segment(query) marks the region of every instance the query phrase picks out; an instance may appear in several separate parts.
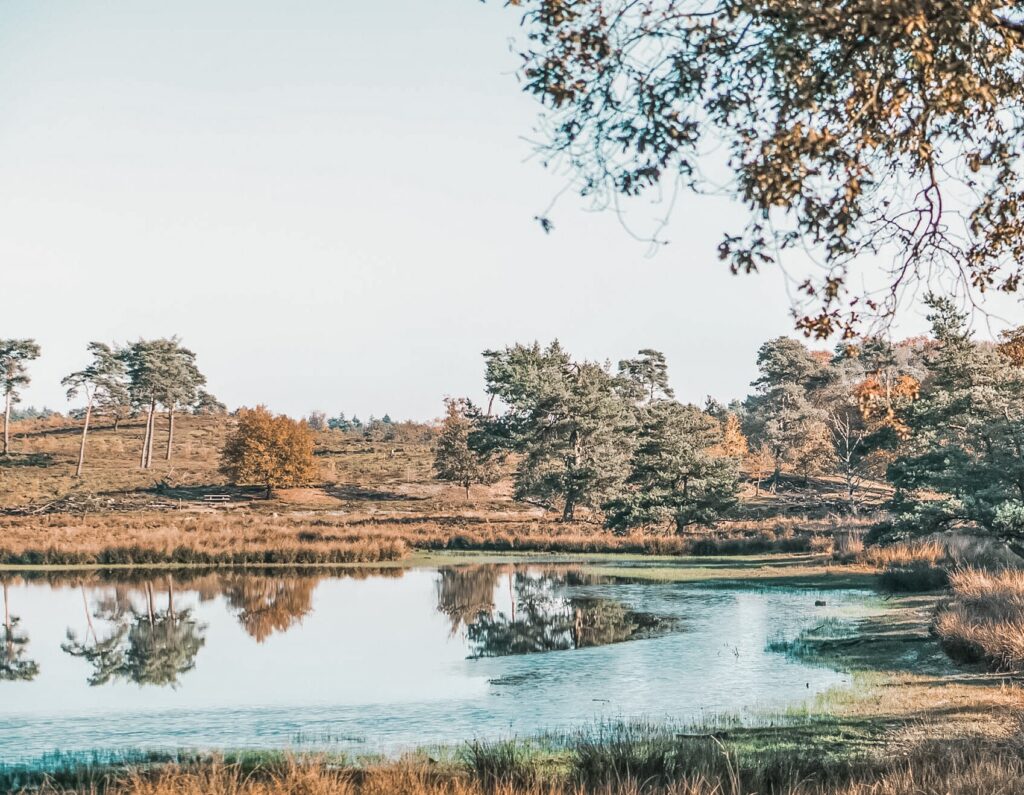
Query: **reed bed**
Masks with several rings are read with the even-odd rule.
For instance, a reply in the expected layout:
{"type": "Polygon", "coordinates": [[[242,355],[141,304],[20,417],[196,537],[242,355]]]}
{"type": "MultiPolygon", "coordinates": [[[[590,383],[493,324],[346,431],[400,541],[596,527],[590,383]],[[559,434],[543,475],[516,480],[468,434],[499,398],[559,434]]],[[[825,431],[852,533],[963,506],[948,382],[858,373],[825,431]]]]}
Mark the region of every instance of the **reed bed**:
{"type": "Polygon", "coordinates": [[[944,589],[948,584],[948,571],[961,563],[961,558],[950,545],[933,538],[881,546],[863,546],[849,557],[880,570],[879,586],[885,590],[892,592],[923,592],[944,589]]]}
{"type": "Polygon", "coordinates": [[[525,518],[515,512],[474,515],[457,513],[419,514],[287,510],[280,513],[246,507],[215,510],[152,511],[0,517],[0,565],[248,564],[324,564],[399,560],[412,549],[498,552],[617,553],[681,556],[727,556],[775,553],[816,553],[831,550],[830,528],[820,523],[795,521],[745,523],[680,536],[656,532],[615,535],[595,523],[564,524],[550,519],[525,518]]]}
{"type": "Polygon", "coordinates": [[[1019,671],[1024,668],[1024,571],[1009,569],[998,571],[987,571],[975,568],[964,568],[952,572],[949,577],[953,597],[937,611],[935,630],[949,654],[957,659],[975,662],[984,662],[994,669],[1002,671],[1019,671]]]}
{"type": "Polygon", "coordinates": [[[302,522],[281,521],[279,517],[253,515],[166,513],[100,514],[87,516],[53,515],[38,517],[8,517],[0,520],[0,565],[150,565],[163,563],[181,565],[252,565],[368,563],[398,560],[407,555],[408,547],[403,539],[393,535],[352,533],[320,541],[303,533],[309,528],[302,522]]]}

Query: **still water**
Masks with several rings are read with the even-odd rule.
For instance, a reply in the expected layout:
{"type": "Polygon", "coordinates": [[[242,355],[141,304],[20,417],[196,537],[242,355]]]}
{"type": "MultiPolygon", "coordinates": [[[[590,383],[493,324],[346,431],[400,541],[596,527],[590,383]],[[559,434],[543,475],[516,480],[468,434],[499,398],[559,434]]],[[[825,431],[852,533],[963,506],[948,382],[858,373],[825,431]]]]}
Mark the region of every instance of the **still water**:
{"type": "Polygon", "coordinates": [[[9,629],[0,626],[0,762],[34,763],[53,751],[106,754],[130,750],[281,748],[376,753],[483,738],[525,736],[607,720],[636,719],[684,721],[718,713],[747,714],[803,703],[821,691],[847,682],[839,672],[803,664],[766,648],[770,639],[785,638],[866,605],[872,597],[864,592],[709,587],[593,576],[583,566],[504,565],[349,571],[323,576],[283,576],[240,572],[127,579],[46,581],[10,578],[4,583],[9,629]]]}

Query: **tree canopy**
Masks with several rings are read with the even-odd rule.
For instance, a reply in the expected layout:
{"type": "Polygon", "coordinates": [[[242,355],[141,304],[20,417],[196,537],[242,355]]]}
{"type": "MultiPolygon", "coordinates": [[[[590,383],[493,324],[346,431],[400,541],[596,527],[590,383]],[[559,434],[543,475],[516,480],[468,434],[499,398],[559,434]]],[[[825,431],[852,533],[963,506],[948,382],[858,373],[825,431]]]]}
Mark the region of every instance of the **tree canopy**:
{"type": "Polygon", "coordinates": [[[237,426],[229,435],[222,453],[222,470],[233,482],[243,484],[258,484],[264,486],[269,497],[273,488],[305,486],[316,478],[318,469],[313,455],[314,447],[313,437],[307,425],[283,415],[274,415],[262,405],[252,409],[240,409],[237,416],[237,426]]]}
{"type": "Polygon", "coordinates": [[[521,13],[527,41],[521,48],[523,88],[547,105],[541,145],[547,159],[574,173],[581,194],[606,202],[676,185],[698,192],[723,190],[747,208],[747,224],[724,235],[718,254],[736,274],[793,262],[786,252],[810,249],[816,264],[799,278],[802,297],[793,309],[798,328],[822,338],[836,331],[853,336],[864,316],[894,313],[906,290],[931,279],[934,289],[974,296],[987,290],[1017,291],[1024,266],[1024,175],[1020,161],[1024,124],[1024,9],[1017,0],[826,0],[810,5],[800,0],[509,0],[521,13]],[[863,278],[877,253],[887,257],[881,282],[863,278]]]}

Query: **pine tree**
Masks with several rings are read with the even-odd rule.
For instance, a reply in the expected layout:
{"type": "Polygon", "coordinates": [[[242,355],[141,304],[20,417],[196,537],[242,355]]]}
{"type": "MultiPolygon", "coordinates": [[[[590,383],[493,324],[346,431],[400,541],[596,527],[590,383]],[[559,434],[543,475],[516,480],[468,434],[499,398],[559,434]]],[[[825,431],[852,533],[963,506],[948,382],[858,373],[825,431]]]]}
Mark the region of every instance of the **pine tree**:
{"type": "Polygon", "coordinates": [[[1024,546],[1024,370],[992,346],[978,344],[972,339],[965,313],[959,312],[949,299],[929,297],[933,334],[938,344],[927,361],[928,373],[922,385],[921,396],[904,410],[902,419],[910,429],[906,451],[889,467],[889,479],[898,491],[892,504],[898,516],[894,529],[899,533],[925,533],[962,525],[979,526],[1019,547],[1024,546]]]}
{"type": "Polygon", "coordinates": [[[780,337],[764,343],[759,350],[757,360],[760,376],[752,383],[757,392],[745,401],[746,434],[756,446],[763,446],[770,450],[774,460],[772,490],[776,490],[783,467],[791,467],[806,476],[820,470],[828,463],[830,452],[824,412],[811,401],[811,392],[829,381],[829,372],[824,363],[799,342],[785,337],[780,337]]]}
{"type": "Polygon", "coordinates": [[[168,432],[165,457],[169,462],[172,452],[175,411],[195,404],[200,388],[207,382],[195,363],[196,356],[192,351],[183,347],[177,337],[152,340],[140,340],[126,347],[120,354],[127,368],[133,404],[145,411],[147,417],[142,449],[140,455],[140,467],[145,469],[151,466],[154,442],[156,409],[161,406],[166,410],[168,418],[168,432]]]}
{"type": "Polygon", "coordinates": [[[684,406],[674,401],[662,400],[651,405],[639,427],[638,440],[623,491],[605,505],[608,526],[618,530],[670,522],[680,534],[690,524],[712,524],[735,504],[738,485],[737,461],[714,454],[721,445],[721,428],[715,418],[693,406],[684,406]]]}
{"type": "Polygon", "coordinates": [[[33,339],[0,339],[0,389],[4,397],[3,446],[1,454],[5,456],[10,455],[10,446],[9,429],[13,404],[19,400],[19,390],[31,382],[27,372],[27,362],[37,359],[40,354],[40,346],[33,339]]]}
{"type": "Polygon", "coordinates": [[[574,362],[556,340],[544,350],[537,344],[485,352],[488,393],[507,407],[507,412],[485,423],[484,444],[519,452],[515,481],[515,497],[553,507],[560,504],[564,521],[573,521],[578,506],[598,507],[618,490],[626,473],[631,449],[628,431],[633,421],[631,408],[620,392],[621,381],[593,362],[574,362]]]}
{"type": "Polygon", "coordinates": [[[223,416],[227,414],[227,409],[226,405],[209,392],[203,389],[199,389],[194,403],[191,408],[194,415],[215,416],[223,416]]]}
{"type": "Polygon", "coordinates": [[[623,360],[618,363],[618,372],[620,377],[627,386],[627,392],[635,400],[642,403],[649,403],[659,399],[674,398],[674,392],[670,387],[666,359],[662,352],[652,349],[641,349],[636,358],[623,360]]]}
{"type": "Polygon", "coordinates": [[[474,425],[472,420],[467,415],[468,401],[450,398],[445,401],[446,415],[441,427],[435,451],[434,470],[438,480],[455,483],[465,488],[465,499],[469,499],[471,486],[475,484],[490,484],[497,480],[498,471],[491,457],[474,451],[470,445],[470,438],[474,425]]]}
{"type": "Polygon", "coordinates": [[[126,382],[126,369],[123,361],[112,347],[103,343],[93,342],[87,347],[92,356],[92,362],[82,370],[71,373],[62,380],[62,385],[66,387],[68,400],[73,400],[81,391],[87,399],[80,446],[75,475],[81,477],[84,465],[87,436],[93,411],[98,408],[101,412],[106,405],[119,410],[128,400],[128,390],[126,382]]]}

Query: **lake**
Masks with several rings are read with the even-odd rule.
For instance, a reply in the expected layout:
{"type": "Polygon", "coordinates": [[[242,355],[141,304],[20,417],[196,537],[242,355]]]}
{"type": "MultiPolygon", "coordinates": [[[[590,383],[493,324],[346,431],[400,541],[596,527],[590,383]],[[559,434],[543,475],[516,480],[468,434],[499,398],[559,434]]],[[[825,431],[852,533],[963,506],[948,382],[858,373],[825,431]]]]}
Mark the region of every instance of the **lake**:
{"type": "Polygon", "coordinates": [[[41,765],[48,752],[114,754],[128,750],[290,749],[392,754],[417,747],[562,730],[608,720],[690,721],[725,713],[743,718],[804,703],[823,691],[849,683],[846,675],[769,650],[769,643],[864,609],[876,598],[865,591],[827,591],[661,582],[596,576],[584,565],[505,564],[426,568],[354,569],[331,573],[119,573],[120,580],[34,580],[8,576],[4,595],[10,630],[0,648],[0,761],[41,765]]]}

